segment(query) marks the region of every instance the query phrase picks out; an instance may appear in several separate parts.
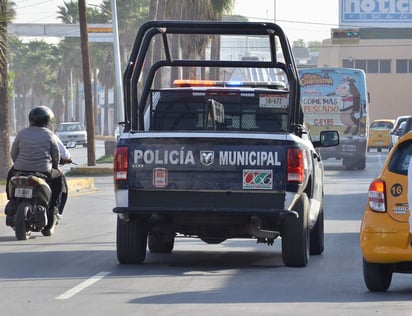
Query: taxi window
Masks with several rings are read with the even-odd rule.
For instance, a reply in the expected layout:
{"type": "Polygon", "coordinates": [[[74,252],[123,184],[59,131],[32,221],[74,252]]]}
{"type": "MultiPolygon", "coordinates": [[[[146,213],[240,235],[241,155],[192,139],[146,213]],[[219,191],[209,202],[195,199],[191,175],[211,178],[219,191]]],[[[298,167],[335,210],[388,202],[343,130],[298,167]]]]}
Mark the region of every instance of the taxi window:
{"type": "Polygon", "coordinates": [[[412,155],[412,141],[406,141],[398,146],[392,157],[388,167],[389,171],[403,175],[407,176],[407,174],[410,158],[412,155]]]}

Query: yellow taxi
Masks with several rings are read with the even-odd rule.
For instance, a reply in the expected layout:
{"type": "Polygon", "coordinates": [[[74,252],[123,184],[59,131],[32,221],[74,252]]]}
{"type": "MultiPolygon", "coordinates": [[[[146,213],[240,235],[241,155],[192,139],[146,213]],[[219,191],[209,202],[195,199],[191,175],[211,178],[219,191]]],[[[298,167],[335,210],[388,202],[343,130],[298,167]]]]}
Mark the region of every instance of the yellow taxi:
{"type": "Polygon", "coordinates": [[[389,153],[377,178],[372,181],[369,187],[367,203],[365,207],[360,230],[360,245],[363,257],[363,274],[366,287],[371,291],[386,291],[390,285],[393,273],[412,273],[412,248],[410,244],[411,236],[409,232],[409,210],[407,193],[408,189],[408,178],[407,174],[410,158],[412,154],[412,131],[400,138],[389,153]]]}
{"type": "Polygon", "coordinates": [[[391,137],[390,132],[394,125],[395,120],[389,119],[379,119],[373,121],[370,125],[369,129],[368,144],[368,151],[371,149],[377,149],[378,152],[381,152],[382,148],[389,148],[391,144],[391,137]]]}

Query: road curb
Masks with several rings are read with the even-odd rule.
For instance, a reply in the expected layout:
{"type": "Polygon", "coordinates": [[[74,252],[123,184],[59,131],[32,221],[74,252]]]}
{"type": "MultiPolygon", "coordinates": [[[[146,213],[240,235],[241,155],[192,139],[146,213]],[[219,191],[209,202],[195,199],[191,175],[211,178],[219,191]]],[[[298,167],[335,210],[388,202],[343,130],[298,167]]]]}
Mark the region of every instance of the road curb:
{"type": "MultiPolygon", "coordinates": [[[[75,192],[93,190],[95,189],[94,183],[94,179],[91,177],[67,177],[68,188],[69,192],[69,196],[70,196],[70,192],[75,192]]],[[[5,192],[1,192],[3,193],[0,193],[0,215],[4,215],[4,208],[8,200],[5,192]]]]}
{"type": "Polygon", "coordinates": [[[65,174],[68,176],[104,176],[113,175],[113,168],[111,165],[110,167],[106,166],[75,166],[77,167],[73,167],[65,174]]]}

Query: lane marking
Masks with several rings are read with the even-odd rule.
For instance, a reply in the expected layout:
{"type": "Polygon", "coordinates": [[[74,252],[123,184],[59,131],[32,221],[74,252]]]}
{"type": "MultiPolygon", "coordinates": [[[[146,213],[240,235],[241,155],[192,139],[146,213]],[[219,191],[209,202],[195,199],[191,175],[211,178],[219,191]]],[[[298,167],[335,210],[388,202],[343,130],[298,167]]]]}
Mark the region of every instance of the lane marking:
{"type": "Polygon", "coordinates": [[[63,300],[68,299],[77,294],[81,291],[92,285],[102,279],[106,276],[110,274],[110,272],[100,272],[74,287],[60,295],[56,297],[56,300],[63,300]]]}

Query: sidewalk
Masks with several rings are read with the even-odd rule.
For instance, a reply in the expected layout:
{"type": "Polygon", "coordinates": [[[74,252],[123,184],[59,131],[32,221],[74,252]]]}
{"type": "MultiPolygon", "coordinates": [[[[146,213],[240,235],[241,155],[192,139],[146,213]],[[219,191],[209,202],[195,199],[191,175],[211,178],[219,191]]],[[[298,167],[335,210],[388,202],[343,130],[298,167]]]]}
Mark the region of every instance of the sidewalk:
{"type": "MultiPolygon", "coordinates": [[[[94,177],[109,176],[113,175],[113,164],[99,164],[95,166],[89,166],[85,165],[80,166],[72,167],[69,172],[66,172],[66,177],[68,185],[69,192],[93,190],[95,189],[95,181],[94,177]]],[[[0,216],[4,216],[4,208],[8,200],[5,191],[5,185],[0,185],[0,216]]]]}

